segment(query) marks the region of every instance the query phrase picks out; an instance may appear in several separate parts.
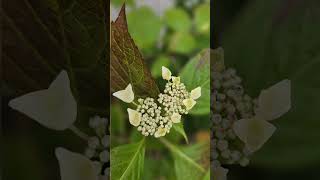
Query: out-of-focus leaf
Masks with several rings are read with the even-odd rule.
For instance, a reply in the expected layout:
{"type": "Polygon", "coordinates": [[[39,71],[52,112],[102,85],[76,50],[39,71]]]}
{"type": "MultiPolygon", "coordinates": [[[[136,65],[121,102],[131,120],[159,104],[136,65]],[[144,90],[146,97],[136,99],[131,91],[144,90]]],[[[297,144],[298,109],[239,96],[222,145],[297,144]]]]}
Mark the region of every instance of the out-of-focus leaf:
{"type": "Polygon", "coordinates": [[[124,117],[125,111],[124,113],[121,107],[118,103],[114,103],[116,104],[112,104],[111,113],[110,111],[112,119],[112,123],[110,123],[112,132],[110,133],[117,135],[125,133],[125,125],[126,127],[125,119],[125,115],[124,117]]]}
{"type": "Polygon", "coordinates": [[[173,8],[175,9],[170,9],[165,12],[165,14],[164,19],[166,24],[171,28],[176,31],[187,32],[190,30],[192,24],[191,20],[189,16],[185,10],[180,8],[173,8]]]}
{"type": "Polygon", "coordinates": [[[116,147],[111,150],[111,179],[120,180],[125,180],[129,179],[134,180],[138,180],[142,179],[143,172],[144,168],[145,144],[145,140],[144,138],[139,142],[137,143],[124,145],[116,147]]]}
{"type": "Polygon", "coordinates": [[[210,180],[210,170],[208,170],[204,178],[202,179],[205,180],[210,180]]]}
{"type": "Polygon", "coordinates": [[[280,1],[274,0],[268,1],[258,0],[248,6],[241,17],[237,18],[237,23],[232,26],[229,31],[224,34],[223,46],[225,50],[225,63],[230,66],[235,67],[242,77],[246,88],[251,96],[258,96],[261,89],[267,88],[279,81],[286,78],[291,80],[291,96],[292,102],[291,109],[288,113],[277,120],[273,121],[278,129],[267,143],[252,157],[252,163],[258,165],[270,168],[284,167],[289,168],[297,167],[301,168],[318,163],[320,159],[319,132],[318,128],[320,124],[319,118],[320,94],[320,75],[319,71],[320,67],[320,39],[318,34],[320,27],[319,3],[316,1],[293,1],[288,4],[289,1],[280,1]]]}
{"type": "Polygon", "coordinates": [[[188,90],[190,91],[195,88],[199,86],[201,87],[201,97],[195,101],[197,101],[197,103],[196,104],[190,112],[192,114],[208,114],[210,111],[210,49],[206,49],[201,52],[195,57],[188,62],[182,70],[180,74],[181,79],[186,85],[189,89],[188,90]]]}
{"type": "Polygon", "coordinates": [[[194,50],[196,43],[194,38],[191,33],[185,32],[176,32],[178,33],[174,33],[171,38],[169,44],[169,49],[170,51],[182,54],[186,54],[192,52],[190,51],[194,50]]]}
{"type": "Polygon", "coordinates": [[[188,138],[185,132],[184,127],[182,121],[181,123],[177,123],[173,124],[173,129],[178,133],[183,136],[184,140],[185,138],[186,143],[189,143],[188,138]]]}
{"type": "Polygon", "coordinates": [[[156,45],[156,41],[158,40],[160,34],[161,24],[160,18],[157,16],[155,14],[149,7],[144,6],[137,9],[133,9],[127,16],[128,22],[129,32],[137,46],[141,49],[144,49],[149,48],[156,45]]]}
{"type": "MultiPolygon", "coordinates": [[[[187,149],[184,149],[177,146],[173,144],[167,140],[163,138],[159,139],[163,144],[169,148],[173,157],[175,166],[175,169],[177,180],[194,179],[201,179],[205,176],[206,172],[205,168],[198,163],[197,162],[201,156],[200,154],[203,153],[203,149],[199,149],[199,147],[195,147],[191,146],[187,149]]],[[[209,161],[208,157],[207,160],[209,161]]]]}
{"type": "Polygon", "coordinates": [[[117,6],[121,7],[125,2],[126,4],[127,5],[133,5],[134,4],[134,0],[111,0],[111,4],[117,6]]]}
{"type": "Polygon", "coordinates": [[[199,6],[195,9],[195,18],[194,16],[195,26],[196,30],[200,33],[206,34],[210,32],[210,4],[203,4],[199,6]]]}
{"type": "Polygon", "coordinates": [[[146,65],[142,56],[131,37],[128,31],[127,20],[126,22],[125,6],[123,6],[116,21],[111,23],[111,90],[114,92],[123,89],[130,83],[133,85],[133,89],[136,96],[144,97],[148,96],[153,97],[158,96],[159,90],[149,70],[146,65]]]}
{"type": "Polygon", "coordinates": [[[154,64],[153,62],[151,69],[151,72],[154,78],[160,77],[161,75],[161,67],[164,66],[170,68],[171,62],[169,58],[170,57],[164,56],[166,55],[162,55],[160,56],[154,60],[154,64]]]}

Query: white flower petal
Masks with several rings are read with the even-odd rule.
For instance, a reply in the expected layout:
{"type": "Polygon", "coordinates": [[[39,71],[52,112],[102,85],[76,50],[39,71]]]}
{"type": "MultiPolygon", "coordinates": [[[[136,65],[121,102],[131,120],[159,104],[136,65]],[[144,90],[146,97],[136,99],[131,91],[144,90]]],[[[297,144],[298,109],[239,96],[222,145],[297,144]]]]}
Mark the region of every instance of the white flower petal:
{"type": "Polygon", "coordinates": [[[233,129],[235,133],[246,145],[248,149],[252,152],[256,151],[260,148],[261,148],[264,143],[270,138],[277,128],[267,121],[258,119],[257,118],[253,118],[251,119],[242,119],[238,121],[236,121],[233,125],[233,129]]]}
{"type": "Polygon", "coordinates": [[[288,112],[291,107],[291,81],[286,79],[261,92],[259,98],[258,103],[257,116],[262,119],[269,120],[277,119],[278,118],[287,112],[288,112]]]}
{"type": "Polygon", "coordinates": [[[191,98],[195,100],[199,98],[200,96],[201,98],[201,87],[196,87],[198,88],[193,89],[190,94],[191,94],[191,98]]]}
{"type": "Polygon", "coordinates": [[[154,136],[157,138],[164,136],[165,136],[166,132],[166,129],[164,128],[159,127],[157,131],[155,132],[154,136]]]}
{"type": "Polygon", "coordinates": [[[212,171],[213,180],[227,180],[227,174],[229,170],[224,168],[220,166],[216,168],[211,169],[213,170],[212,171]]]}
{"type": "Polygon", "coordinates": [[[97,180],[98,176],[97,176],[95,168],[93,164],[89,159],[84,156],[80,154],[71,152],[65,149],[60,147],[61,148],[56,148],[55,153],[56,156],[58,160],[60,168],[61,180],[97,180]]]}
{"type": "Polygon", "coordinates": [[[178,77],[172,76],[172,82],[175,84],[179,84],[180,82],[180,77],[178,77]]]}
{"type": "Polygon", "coordinates": [[[77,114],[77,104],[71,92],[69,79],[66,71],[62,71],[57,77],[51,84],[48,89],[32,92],[16,98],[9,102],[9,106],[14,109],[23,113],[36,121],[42,125],[48,128],[56,130],[64,130],[68,128],[75,122],[77,114]]]}
{"type": "Polygon", "coordinates": [[[162,67],[162,78],[166,80],[170,80],[171,78],[172,73],[171,72],[169,69],[163,66],[162,67]]]}
{"type": "Polygon", "coordinates": [[[171,121],[174,123],[180,123],[181,121],[181,115],[177,113],[173,113],[171,117],[171,121]]]}
{"type": "Polygon", "coordinates": [[[131,124],[134,126],[138,126],[140,124],[141,118],[141,113],[138,112],[138,111],[130,109],[129,107],[127,110],[128,112],[130,125],[131,124]]]}
{"type": "Polygon", "coordinates": [[[113,92],[113,96],[114,96],[123,101],[127,103],[131,103],[134,99],[134,93],[132,89],[132,85],[131,84],[127,84],[129,85],[123,90],[118,91],[114,93],[113,92]]]}
{"type": "Polygon", "coordinates": [[[193,107],[196,103],[196,101],[195,101],[191,98],[187,99],[184,99],[183,102],[184,106],[185,105],[187,110],[189,110],[193,108],[193,107]]]}

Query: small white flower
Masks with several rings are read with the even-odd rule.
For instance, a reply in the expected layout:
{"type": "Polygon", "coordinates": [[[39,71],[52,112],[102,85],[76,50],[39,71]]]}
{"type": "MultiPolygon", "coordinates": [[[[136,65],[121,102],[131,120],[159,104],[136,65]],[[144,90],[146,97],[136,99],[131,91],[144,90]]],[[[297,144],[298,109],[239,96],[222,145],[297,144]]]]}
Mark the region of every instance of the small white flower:
{"type": "Polygon", "coordinates": [[[265,90],[262,90],[259,97],[258,102],[257,116],[262,119],[267,120],[271,120],[279,118],[281,116],[287,112],[288,112],[291,107],[291,84],[290,80],[287,80],[287,79],[280,82],[265,90]]]}
{"type": "Polygon", "coordinates": [[[59,130],[64,130],[68,128],[75,122],[77,113],[77,105],[70,88],[70,84],[67,72],[63,70],[59,74],[56,78],[50,85],[48,89],[41,90],[29,93],[14,99],[9,102],[9,106],[14,109],[23,113],[36,121],[42,125],[50,129],[59,130]]]}
{"type": "Polygon", "coordinates": [[[164,128],[159,127],[157,131],[156,131],[154,136],[157,138],[162,137],[160,136],[165,136],[166,132],[166,129],[164,128]]]}
{"type": "Polygon", "coordinates": [[[171,117],[171,121],[174,123],[180,123],[181,121],[181,115],[178,113],[173,113],[171,117]]]}
{"type": "Polygon", "coordinates": [[[162,67],[162,78],[166,80],[170,80],[171,78],[172,73],[171,72],[169,69],[163,66],[162,67]]]}
{"type": "Polygon", "coordinates": [[[138,126],[140,124],[141,118],[141,113],[140,113],[137,111],[133,110],[129,108],[127,110],[128,112],[130,125],[131,124],[134,126],[138,126]]]}
{"type": "Polygon", "coordinates": [[[197,99],[201,96],[201,87],[196,87],[198,88],[193,89],[190,94],[192,99],[196,100],[197,99]]]}
{"type": "Polygon", "coordinates": [[[60,167],[61,180],[97,180],[98,176],[97,176],[94,164],[86,157],[80,154],[71,152],[65,149],[60,147],[61,148],[56,148],[55,153],[56,156],[58,160],[60,167]]]}
{"type": "Polygon", "coordinates": [[[180,82],[180,77],[178,77],[172,76],[172,82],[175,84],[179,84],[180,82]]]}
{"type": "Polygon", "coordinates": [[[118,91],[114,93],[113,92],[113,96],[114,96],[123,101],[127,103],[131,103],[134,99],[134,93],[132,89],[132,85],[131,84],[127,84],[129,85],[123,90],[118,91]]]}
{"type": "Polygon", "coordinates": [[[256,117],[249,119],[242,119],[238,121],[236,121],[233,125],[233,129],[235,133],[246,145],[249,151],[254,152],[261,148],[264,143],[270,138],[275,131],[276,127],[267,121],[259,119],[256,117]]]}
{"type": "Polygon", "coordinates": [[[214,180],[227,180],[227,177],[228,169],[222,168],[224,167],[218,166],[220,167],[214,168],[212,169],[213,177],[214,180]]]}
{"type": "Polygon", "coordinates": [[[185,99],[184,98],[183,103],[186,107],[187,110],[189,110],[193,108],[193,107],[196,103],[196,101],[195,101],[191,98],[187,98],[189,99],[185,99]]]}

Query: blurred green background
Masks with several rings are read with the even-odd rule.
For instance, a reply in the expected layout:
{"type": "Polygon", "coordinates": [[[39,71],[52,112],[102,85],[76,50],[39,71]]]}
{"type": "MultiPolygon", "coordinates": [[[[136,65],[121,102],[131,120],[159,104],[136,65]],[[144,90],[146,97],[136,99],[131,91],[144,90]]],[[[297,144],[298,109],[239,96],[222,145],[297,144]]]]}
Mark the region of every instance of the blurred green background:
{"type": "MultiPolygon", "coordinates": [[[[128,0],[126,4],[128,26],[130,34],[141,52],[147,64],[161,91],[163,91],[166,81],[161,78],[161,66],[166,66],[172,71],[173,75],[179,75],[186,65],[198,54],[204,49],[210,47],[210,6],[209,1],[203,0],[182,1],[176,0],[145,0],[128,0]]],[[[208,96],[204,96],[208,102],[207,110],[204,112],[183,116],[183,120],[185,131],[191,144],[186,144],[182,136],[173,130],[165,137],[177,145],[187,146],[191,152],[199,153],[196,157],[204,167],[208,167],[209,159],[209,151],[208,146],[200,146],[200,143],[209,143],[209,84],[208,87],[208,96]]],[[[159,140],[148,136],[147,140],[145,164],[144,179],[148,180],[153,179],[175,179],[174,162],[168,150],[159,140]]],[[[111,148],[129,143],[136,142],[142,137],[139,132],[129,124],[126,109],[126,105],[114,99],[111,106],[111,148]]],[[[124,1],[111,0],[111,19],[115,20],[124,1]]],[[[181,79],[181,82],[195,86],[194,82],[190,82],[192,77],[189,79],[181,79]]],[[[206,73],[205,77],[209,78],[209,72],[201,72],[206,73]]],[[[189,92],[193,88],[187,86],[189,92]]]]}
{"type": "Polygon", "coordinates": [[[319,71],[320,65],[320,2],[316,0],[243,0],[239,1],[223,0],[215,0],[213,4],[212,18],[213,26],[213,47],[223,46],[225,53],[225,63],[230,67],[234,67],[238,70],[238,74],[242,77],[245,88],[251,96],[256,97],[261,89],[266,88],[279,81],[286,78],[291,79],[292,89],[292,106],[290,112],[274,122],[277,130],[264,147],[252,156],[252,161],[248,167],[244,168],[236,166],[229,167],[229,176],[231,180],[257,179],[261,180],[296,179],[304,179],[313,180],[320,179],[318,172],[320,165],[320,144],[319,137],[320,119],[318,115],[320,104],[319,90],[320,86],[320,75],[319,71]]]}

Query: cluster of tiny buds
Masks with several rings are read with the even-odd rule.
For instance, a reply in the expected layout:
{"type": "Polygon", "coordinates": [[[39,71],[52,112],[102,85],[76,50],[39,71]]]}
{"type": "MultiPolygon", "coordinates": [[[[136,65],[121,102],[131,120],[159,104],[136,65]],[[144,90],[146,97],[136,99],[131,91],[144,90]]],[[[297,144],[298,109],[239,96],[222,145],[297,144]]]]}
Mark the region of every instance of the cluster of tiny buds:
{"type": "Polygon", "coordinates": [[[213,81],[211,91],[212,95],[211,102],[211,117],[212,121],[211,140],[211,159],[213,167],[218,167],[222,164],[239,164],[242,166],[248,165],[250,153],[243,142],[236,136],[232,126],[235,121],[245,118],[249,118],[254,116],[255,102],[250,96],[244,93],[243,87],[241,84],[241,78],[237,75],[235,69],[230,68],[220,72],[215,71],[211,73],[213,81]]]}
{"type": "Polygon", "coordinates": [[[168,134],[172,125],[172,123],[168,117],[166,116],[162,116],[161,114],[162,110],[161,106],[158,106],[154,99],[149,97],[145,99],[138,99],[138,103],[139,103],[136,110],[142,115],[141,117],[141,121],[138,127],[137,128],[138,131],[141,131],[142,135],[147,136],[153,136],[158,129],[160,127],[165,129],[168,134]]]}
{"type": "Polygon", "coordinates": [[[98,175],[104,177],[108,177],[109,175],[109,170],[106,166],[110,159],[109,154],[109,145],[110,141],[109,139],[109,135],[107,135],[107,131],[108,119],[97,116],[95,116],[89,119],[89,127],[93,129],[95,131],[96,135],[88,138],[87,147],[85,150],[85,154],[93,163],[98,175]]]}
{"type": "Polygon", "coordinates": [[[182,83],[174,83],[169,81],[166,85],[165,88],[164,93],[159,94],[158,101],[158,102],[164,106],[164,109],[168,116],[173,114],[174,113],[184,114],[188,114],[188,111],[183,103],[183,100],[189,98],[190,98],[190,94],[186,89],[185,85],[182,83]]]}

